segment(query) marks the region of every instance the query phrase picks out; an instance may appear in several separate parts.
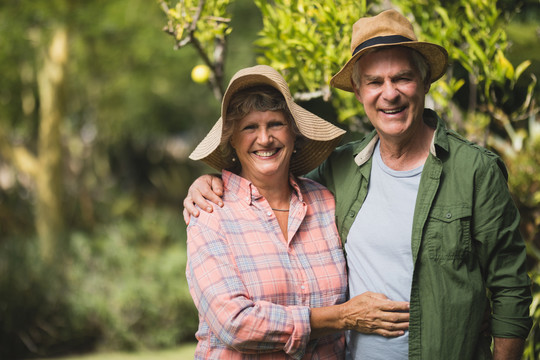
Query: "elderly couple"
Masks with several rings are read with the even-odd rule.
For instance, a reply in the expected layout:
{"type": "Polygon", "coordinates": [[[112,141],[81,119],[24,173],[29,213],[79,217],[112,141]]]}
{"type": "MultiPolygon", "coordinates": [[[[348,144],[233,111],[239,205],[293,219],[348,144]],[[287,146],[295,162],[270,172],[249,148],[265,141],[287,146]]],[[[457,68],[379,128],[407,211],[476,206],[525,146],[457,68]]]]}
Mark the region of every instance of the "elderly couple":
{"type": "Polygon", "coordinates": [[[518,231],[519,215],[507,188],[507,172],[499,157],[447,129],[436,113],[423,107],[431,83],[446,73],[447,51],[438,45],[417,41],[410,21],[392,9],[375,16],[359,19],[353,27],[350,61],[331,79],[331,85],[356,95],[375,130],[364,138],[334,149],[345,132],[295,104],[284,78],[269,66],[257,66],[241,70],[232,77],[223,99],[220,119],[190,156],[222,171],[221,178],[205,175],[194,183],[184,203],[184,214],[188,227],[188,263],[186,272],[191,294],[199,312],[196,359],[453,359],[520,359],[531,324],[529,313],[531,294],[525,263],[525,244],[518,231]]]}

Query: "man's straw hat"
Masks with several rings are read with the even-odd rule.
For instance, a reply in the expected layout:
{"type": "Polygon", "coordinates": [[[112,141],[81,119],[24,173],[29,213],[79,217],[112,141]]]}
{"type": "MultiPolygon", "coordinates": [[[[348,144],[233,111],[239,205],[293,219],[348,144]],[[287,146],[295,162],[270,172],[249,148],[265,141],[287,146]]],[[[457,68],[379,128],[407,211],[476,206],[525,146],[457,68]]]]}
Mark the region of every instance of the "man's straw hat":
{"type": "Polygon", "coordinates": [[[431,72],[431,82],[434,82],[444,75],[448,64],[448,53],[443,47],[431,43],[418,41],[413,29],[412,24],[402,15],[394,10],[387,10],[375,16],[360,18],[353,26],[351,45],[352,57],[345,65],[331,80],[330,85],[346,91],[353,92],[352,79],[353,67],[356,62],[368,49],[398,45],[411,48],[421,53],[428,62],[431,72]]]}
{"type": "Polygon", "coordinates": [[[221,116],[206,136],[191,154],[189,158],[193,160],[201,160],[219,171],[232,168],[235,164],[230,157],[225,159],[221,145],[223,124],[226,120],[226,116],[228,105],[234,94],[243,89],[260,85],[268,85],[278,90],[283,96],[290,112],[300,132],[306,138],[291,159],[290,170],[294,175],[302,175],[317,167],[332,151],[339,143],[345,131],[326,121],[298,105],[294,102],[287,84],[283,77],[272,67],[264,65],[258,65],[253,67],[243,69],[237,72],[230,81],[222,101],[221,110],[221,116]]]}

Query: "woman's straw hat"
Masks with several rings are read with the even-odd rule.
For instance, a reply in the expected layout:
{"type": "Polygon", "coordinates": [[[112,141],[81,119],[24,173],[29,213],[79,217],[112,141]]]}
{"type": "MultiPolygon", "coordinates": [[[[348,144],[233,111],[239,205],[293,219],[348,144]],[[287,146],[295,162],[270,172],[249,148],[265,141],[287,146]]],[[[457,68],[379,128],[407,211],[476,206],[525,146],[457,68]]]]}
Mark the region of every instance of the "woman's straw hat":
{"type": "Polygon", "coordinates": [[[397,45],[411,48],[421,53],[428,62],[431,72],[431,82],[434,82],[444,75],[448,64],[448,53],[443,47],[431,43],[418,41],[413,29],[412,24],[402,15],[394,10],[387,10],[375,16],[362,18],[357,21],[353,26],[351,45],[352,58],[345,65],[331,80],[330,84],[335,87],[346,91],[353,92],[352,79],[353,67],[356,62],[368,49],[380,47],[395,46],[397,45]]]}
{"type": "Polygon", "coordinates": [[[243,89],[260,85],[268,85],[278,90],[284,97],[288,108],[300,132],[306,138],[291,159],[290,170],[294,175],[302,175],[317,167],[332,151],[339,143],[345,131],[326,121],[298,105],[294,102],[287,84],[283,77],[272,67],[264,65],[259,65],[247,68],[238,71],[231,79],[222,101],[221,110],[221,116],[211,130],[191,154],[189,158],[193,160],[201,160],[217,170],[228,169],[235,165],[231,158],[224,158],[221,144],[223,123],[227,121],[226,114],[229,103],[234,94],[243,89]]]}

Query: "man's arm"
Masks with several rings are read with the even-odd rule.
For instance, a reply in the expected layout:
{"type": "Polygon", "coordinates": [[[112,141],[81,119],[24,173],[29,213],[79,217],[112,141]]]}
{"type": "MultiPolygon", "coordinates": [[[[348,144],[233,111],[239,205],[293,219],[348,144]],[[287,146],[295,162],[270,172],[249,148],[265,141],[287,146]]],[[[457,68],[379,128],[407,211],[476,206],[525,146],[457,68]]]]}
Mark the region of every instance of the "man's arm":
{"type": "Polygon", "coordinates": [[[480,170],[476,183],[473,213],[474,224],[473,233],[475,239],[481,245],[477,247],[480,262],[485,274],[485,282],[491,293],[492,314],[491,319],[491,330],[494,338],[493,359],[521,359],[524,343],[532,325],[529,309],[532,300],[530,282],[527,272],[526,257],[526,247],[519,231],[520,217],[517,209],[513,202],[506,183],[506,170],[498,157],[493,161],[485,163],[488,168],[480,170]]]}
{"type": "Polygon", "coordinates": [[[525,340],[518,338],[503,338],[495,337],[494,339],[493,360],[521,360],[523,352],[525,340]]]}
{"type": "Polygon", "coordinates": [[[223,195],[223,180],[217,175],[206,174],[208,175],[203,175],[196,179],[190,187],[187,195],[183,202],[184,209],[183,212],[184,219],[186,224],[189,224],[190,215],[197,217],[199,216],[199,211],[195,205],[207,212],[213,212],[212,202],[213,203],[221,207],[224,205],[221,199],[223,195]]]}
{"type": "Polygon", "coordinates": [[[409,327],[409,302],[392,301],[382,294],[366,292],[351,299],[343,304],[318,308],[312,308],[310,317],[311,329],[311,338],[314,339],[337,331],[352,330],[366,334],[375,334],[387,337],[395,337],[403,335],[405,330],[409,327]]]}

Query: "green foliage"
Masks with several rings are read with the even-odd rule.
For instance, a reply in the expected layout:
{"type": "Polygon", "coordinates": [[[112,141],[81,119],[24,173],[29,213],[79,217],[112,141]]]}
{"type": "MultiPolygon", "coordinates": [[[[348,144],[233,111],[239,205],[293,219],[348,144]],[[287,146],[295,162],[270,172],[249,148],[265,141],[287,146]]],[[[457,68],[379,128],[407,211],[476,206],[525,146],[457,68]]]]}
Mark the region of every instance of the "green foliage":
{"type": "Polygon", "coordinates": [[[170,213],[146,208],[139,220],[131,221],[120,220],[104,227],[90,238],[82,233],[74,234],[71,241],[73,252],[72,265],[69,274],[69,283],[74,285],[67,299],[74,312],[80,317],[90,318],[100,333],[99,346],[111,349],[131,349],[171,347],[183,341],[192,339],[198,324],[197,313],[188,291],[184,274],[186,261],[185,238],[185,228],[180,222],[176,213],[170,213]]]}
{"type": "Polygon", "coordinates": [[[190,296],[184,274],[186,265],[185,226],[179,219],[177,212],[145,207],[139,218],[131,220],[119,217],[109,223],[98,226],[92,234],[76,232],[71,235],[70,248],[55,267],[45,268],[37,254],[35,242],[24,239],[8,239],[0,243],[0,293],[11,295],[0,297],[0,357],[13,358],[32,352],[44,355],[75,349],[88,350],[94,347],[105,349],[126,349],[130,350],[171,347],[187,340],[191,341],[198,325],[197,313],[190,296]]]}
{"type": "Polygon", "coordinates": [[[523,360],[538,360],[540,353],[540,271],[535,271],[531,277],[533,284],[533,300],[530,308],[533,321],[533,327],[530,333],[526,343],[523,356],[523,360]]]}
{"type": "Polygon", "coordinates": [[[220,100],[224,93],[224,72],[227,38],[232,30],[229,24],[231,20],[228,10],[229,0],[157,0],[168,19],[165,31],[174,36],[176,43],[176,48],[181,48],[189,44],[193,45],[200,58],[211,70],[210,82],[216,99],[220,100]]]}
{"type": "Polygon", "coordinates": [[[263,16],[263,27],[255,44],[259,47],[261,55],[257,61],[272,66],[281,72],[289,84],[292,92],[298,100],[307,100],[322,96],[327,102],[332,95],[332,103],[337,112],[338,120],[353,123],[357,114],[362,113],[361,107],[353,96],[329,87],[330,78],[346,63],[351,54],[350,47],[352,25],[360,17],[367,13],[370,7],[377,4],[371,2],[369,7],[366,1],[337,0],[281,0],[277,1],[255,0],[263,16]]]}
{"type": "Polygon", "coordinates": [[[215,45],[215,38],[224,39],[233,30],[227,26],[231,16],[227,12],[227,8],[231,0],[220,0],[202,1],[196,0],[178,1],[173,8],[171,0],[162,2],[168,5],[167,16],[174,31],[176,40],[180,42],[192,36],[196,37],[199,41],[207,54],[211,54],[216,50],[215,45]],[[194,28],[194,24],[198,24],[195,30],[194,28]],[[198,23],[199,19],[204,20],[198,23]],[[192,35],[191,30],[194,30],[192,35]]]}
{"type": "Polygon", "coordinates": [[[67,344],[80,346],[79,341],[90,343],[95,332],[91,327],[81,332],[80,322],[74,318],[63,296],[66,290],[66,284],[62,275],[63,268],[44,263],[39,254],[37,242],[34,238],[3,238],[0,244],[0,298],[0,359],[16,359],[31,353],[40,354],[59,351],[67,344]]]}

